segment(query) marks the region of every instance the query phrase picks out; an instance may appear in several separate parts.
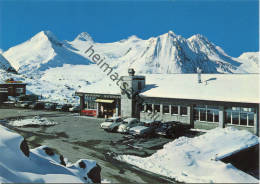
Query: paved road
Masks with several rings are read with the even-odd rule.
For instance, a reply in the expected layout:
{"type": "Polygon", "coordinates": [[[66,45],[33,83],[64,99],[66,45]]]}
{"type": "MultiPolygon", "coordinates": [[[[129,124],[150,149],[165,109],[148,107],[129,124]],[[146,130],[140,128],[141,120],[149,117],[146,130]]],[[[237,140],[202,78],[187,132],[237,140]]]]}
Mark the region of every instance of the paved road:
{"type": "Polygon", "coordinates": [[[50,120],[57,122],[57,125],[48,127],[43,127],[11,128],[18,132],[26,138],[29,143],[30,148],[31,148],[41,145],[46,145],[54,149],[72,162],[74,162],[82,158],[96,160],[102,168],[102,177],[114,183],[163,183],[176,182],[170,179],[157,175],[153,174],[124,163],[119,162],[113,158],[114,155],[123,154],[130,154],[144,157],[150,155],[163,146],[163,145],[171,140],[166,138],[136,139],[130,138],[118,133],[109,133],[99,128],[99,125],[103,120],[89,117],[83,117],[76,114],[60,112],[42,111],[37,111],[22,109],[0,109],[0,119],[8,119],[8,120],[20,118],[30,118],[38,115],[46,117],[50,120]]]}

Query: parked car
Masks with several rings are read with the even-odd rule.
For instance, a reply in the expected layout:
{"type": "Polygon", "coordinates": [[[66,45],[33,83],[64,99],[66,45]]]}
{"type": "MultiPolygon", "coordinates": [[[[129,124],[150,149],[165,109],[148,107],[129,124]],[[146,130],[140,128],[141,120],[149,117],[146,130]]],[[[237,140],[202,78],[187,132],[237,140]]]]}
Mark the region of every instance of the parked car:
{"type": "Polygon", "coordinates": [[[189,127],[189,126],[179,122],[173,121],[168,121],[170,122],[165,122],[160,124],[158,128],[155,130],[155,134],[168,137],[177,137],[183,134],[189,127]]]}
{"type": "Polygon", "coordinates": [[[155,129],[158,128],[161,123],[161,121],[157,121],[150,120],[142,122],[142,125],[133,127],[129,129],[129,134],[130,134],[134,136],[142,137],[146,137],[154,134],[155,133],[155,129]]]}
{"type": "Polygon", "coordinates": [[[119,126],[122,122],[123,121],[122,118],[118,117],[114,117],[106,119],[103,123],[100,124],[100,127],[105,130],[113,132],[116,132],[119,126]]]}
{"type": "Polygon", "coordinates": [[[55,110],[56,108],[57,103],[56,105],[56,103],[46,102],[44,105],[44,109],[49,110],[55,110]]]}
{"type": "Polygon", "coordinates": [[[128,118],[124,120],[123,120],[121,124],[119,126],[117,131],[121,133],[128,133],[129,129],[133,127],[138,126],[140,123],[138,119],[134,118],[128,118]]]}
{"type": "Polygon", "coordinates": [[[20,107],[26,108],[30,107],[28,106],[34,102],[31,101],[22,101],[20,105],[20,107]]]}
{"type": "Polygon", "coordinates": [[[72,107],[72,105],[70,104],[59,104],[56,106],[56,110],[63,111],[67,111],[67,112],[70,110],[68,109],[72,107]]]}
{"type": "Polygon", "coordinates": [[[14,106],[17,107],[22,107],[22,101],[19,101],[15,103],[14,106]]]}
{"type": "Polygon", "coordinates": [[[72,112],[79,112],[80,110],[80,106],[78,105],[79,106],[74,106],[69,108],[69,111],[72,112]]]}
{"type": "Polygon", "coordinates": [[[57,106],[56,104],[56,110],[61,111],[63,106],[62,104],[58,104],[57,106]]]}
{"type": "Polygon", "coordinates": [[[94,118],[97,114],[97,110],[95,109],[82,109],[80,113],[81,113],[81,115],[89,116],[93,116],[94,118]]]}
{"type": "Polygon", "coordinates": [[[37,110],[44,109],[44,102],[35,102],[31,104],[30,103],[29,108],[37,110]]]}

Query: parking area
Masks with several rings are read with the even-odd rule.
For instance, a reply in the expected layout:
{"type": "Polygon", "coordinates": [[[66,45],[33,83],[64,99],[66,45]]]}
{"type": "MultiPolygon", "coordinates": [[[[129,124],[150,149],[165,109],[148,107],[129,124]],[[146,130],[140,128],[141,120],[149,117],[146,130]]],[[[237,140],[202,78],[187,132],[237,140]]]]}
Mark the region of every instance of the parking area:
{"type": "MultiPolygon", "coordinates": [[[[31,149],[32,148],[41,145],[46,145],[52,148],[73,162],[83,158],[96,160],[102,168],[102,177],[114,183],[120,182],[121,183],[164,183],[175,182],[174,180],[156,175],[136,168],[125,163],[121,163],[114,159],[113,156],[121,154],[129,154],[144,157],[151,155],[157,150],[163,147],[163,145],[174,140],[162,137],[140,138],[135,138],[124,134],[107,132],[100,128],[100,123],[105,120],[84,116],[80,116],[76,113],[52,111],[38,111],[27,109],[6,109],[2,108],[0,111],[0,119],[6,119],[10,121],[21,118],[31,118],[37,115],[48,119],[57,123],[57,125],[51,126],[25,127],[9,127],[24,136],[29,143],[31,149]]],[[[195,134],[193,135],[189,134],[189,136],[195,136],[195,134]]]]}

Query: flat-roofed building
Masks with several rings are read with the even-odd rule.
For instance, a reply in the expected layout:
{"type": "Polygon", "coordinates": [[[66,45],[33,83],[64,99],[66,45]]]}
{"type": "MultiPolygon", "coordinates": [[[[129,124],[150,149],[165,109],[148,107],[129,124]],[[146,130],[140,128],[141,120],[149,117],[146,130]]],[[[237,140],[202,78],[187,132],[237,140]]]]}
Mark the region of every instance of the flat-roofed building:
{"type": "Polygon", "coordinates": [[[260,102],[259,85],[259,74],[201,74],[201,82],[198,78],[198,74],[147,74],[138,76],[130,75],[124,77],[122,83],[126,81],[133,90],[133,95],[128,95],[122,91],[119,87],[112,83],[109,88],[104,86],[108,84],[99,84],[85,89],[85,91],[75,93],[80,96],[82,107],[86,104],[86,99],[92,99],[87,103],[92,103],[97,112],[98,117],[100,110],[100,103],[107,103],[103,100],[109,99],[116,103],[113,106],[115,112],[109,115],[120,115],[123,117],[135,117],[145,120],[177,121],[188,124],[195,128],[210,129],[217,127],[222,127],[233,126],[239,129],[246,129],[259,135],[259,106],[260,102]]]}
{"type": "Polygon", "coordinates": [[[26,93],[26,83],[24,83],[21,81],[16,81],[12,79],[8,80],[3,83],[0,83],[0,101],[6,101],[8,98],[8,96],[16,97],[21,95],[25,95],[26,93]]]}

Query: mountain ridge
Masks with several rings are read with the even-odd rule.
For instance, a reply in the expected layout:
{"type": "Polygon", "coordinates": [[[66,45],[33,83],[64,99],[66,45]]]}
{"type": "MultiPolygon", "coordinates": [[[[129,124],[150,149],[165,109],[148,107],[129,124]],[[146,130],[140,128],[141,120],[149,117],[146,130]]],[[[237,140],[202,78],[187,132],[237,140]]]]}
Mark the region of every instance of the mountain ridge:
{"type": "Polygon", "coordinates": [[[28,73],[43,71],[56,67],[61,67],[65,64],[80,65],[86,65],[93,64],[89,59],[85,51],[92,45],[96,53],[100,54],[106,58],[106,62],[123,74],[130,67],[134,68],[139,73],[196,73],[197,67],[201,68],[204,73],[250,73],[257,68],[250,66],[250,58],[243,62],[243,58],[234,58],[226,54],[223,49],[208,40],[205,36],[198,34],[192,36],[186,39],[170,30],[166,33],[156,37],[152,37],[146,40],[141,39],[134,35],[122,40],[110,43],[102,43],[94,42],[94,40],[87,32],[83,32],[76,36],[75,40],[69,41],[60,41],[51,31],[42,31],[38,33],[30,39],[16,46],[10,48],[2,54],[7,58],[15,69],[20,73],[28,73]],[[247,71],[248,67],[251,69],[247,71]]]}

